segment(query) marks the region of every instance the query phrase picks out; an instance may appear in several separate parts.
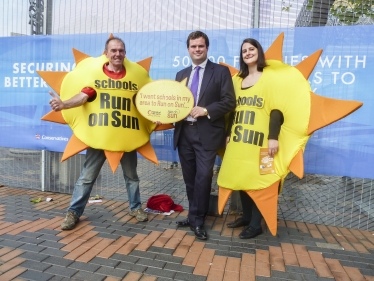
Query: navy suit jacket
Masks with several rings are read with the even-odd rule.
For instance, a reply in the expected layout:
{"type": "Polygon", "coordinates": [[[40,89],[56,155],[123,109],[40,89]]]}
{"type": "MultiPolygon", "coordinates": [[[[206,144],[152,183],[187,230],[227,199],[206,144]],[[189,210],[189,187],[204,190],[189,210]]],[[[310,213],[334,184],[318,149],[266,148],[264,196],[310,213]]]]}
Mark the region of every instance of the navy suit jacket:
{"type": "MultiPolygon", "coordinates": [[[[225,126],[225,114],[234,110],[236,105],[233,85],[231,76],[228,67],[213,63],[208,60],[205,68],[198,101],[197,106],[204,107],[207,109],[210,118],[203,116],[197,118],[197,124],[199,136],[203,147],[206,150],[218,150],[225,146],[226,133],[225,126]]],[[[176,75],[176,81],[181,81],[186,78],[189,79],[192,69],[192,65],[180,71],[176,75]]],[[[175,124],[174,139],[174,150],[178,145],[179,139],[183,121],[180,121],[175,124]]]]}

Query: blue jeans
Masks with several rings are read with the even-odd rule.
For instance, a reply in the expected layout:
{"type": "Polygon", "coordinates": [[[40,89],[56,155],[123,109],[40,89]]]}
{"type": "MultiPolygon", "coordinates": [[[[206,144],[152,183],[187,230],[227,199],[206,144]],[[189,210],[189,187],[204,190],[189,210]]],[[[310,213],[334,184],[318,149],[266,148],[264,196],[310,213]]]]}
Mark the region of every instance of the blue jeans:
{"type": "MultiPolygon", "coordinates": [[[[71,201],[68,210],[73,211],[79,218],[83,213],[89,198],[94,183],[106,159],[104,151],[91,148],[87,148],[86,157],[83,169],[75,185],[71,201]]],[[[139,180],[136,169],[137,167],[137,154],[135,150],[131,152],[125,152],[120,162],[123,172],[131,211],[141,208],[139,185],[139,180]]]]}

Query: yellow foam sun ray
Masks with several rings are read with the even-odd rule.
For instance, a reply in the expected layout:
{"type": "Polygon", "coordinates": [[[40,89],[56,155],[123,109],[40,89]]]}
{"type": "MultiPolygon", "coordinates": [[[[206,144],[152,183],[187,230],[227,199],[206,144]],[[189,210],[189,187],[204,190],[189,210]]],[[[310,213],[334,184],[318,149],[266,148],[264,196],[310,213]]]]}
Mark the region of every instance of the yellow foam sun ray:
{"type": "Polygon", "coordinates": [[[362,102],[347,100],[342,100],[324,97],[311,92],[311,110],[310,117],[307,134],[309,135],[317,130],[335,122],[345,117],[353,112],[362,106],[363,104],[362,102]]]}
{"type": "Polygon", "coordinates": [[[124,153],[125,152],[114,152],[105,150],[104,152],[107,159],[110,167],[113,173],[115,173],[116,170],[124,153]]]}
{"type": "Polygon", "coordinates": [[[308,79],[311,73],[313,72],[314,68],[318,61],[320,56],[321,56],[323,50],[321,49],[320,49],[302,61],[297,65],[294,67],[297,69],[302,73],[306,80],[307,79],[308,79]]]}
{"type": "Polygon", "coordinates": [[[283,61],[282,51],[283,49],[284,33],[282,32],[275,40],[269,48],[265,53],[265,59],[268,60],[274,60],[283,61]]]}
{"type": "Polygon", "coordinates": [[[55,112],[56,111],[51,111],[45,115],[41,118],[41,120],[53,122],[63,124],[67,124],[62,115],[61,111],[55,112]]]}
{"type": "Polygon", "coordinates": [[[77,65],[83,60],[89,57],[90,57],[90,56],[74,48],[72,49],[76,65],[77,65]]]}
{"type": "Polygon", "coordinates": [[[62,162],[73,156],[86,149],[89,148],[89,147],[80,140],[73,134],[70,139],[66,147],[62,156],[61,161],[62,162]]]}
{"type": "Polygon", "coordinates": [[[37,72],[48,85],[59,95],[60,95],[60,91],[62,82],[64,78],[68,73],[69,72],[50,71],[37,71],[37,72]]]}
{"type": "Polygon", "coordinates": [[[221,214],[222,214],[225,206],[229,198],[233,191],[234,190],[224,188],[219,186],[219,188],[218,195],[219,193],[218,200],[218,213],[221,214]]]}
{"type": "Polygon", "coordinates": [[[294,173],[298,178],[302,179],[304,175],[304,166],[303,151],[301,148],[292,160],[289,166],[290,171],[294,173]]]}
{"type": "Polygon", "coordinates": [[[252,198],[263,217],[266,223],[269,230],[274,237],[277,232],[277,219],[278,197],[278,188],[280,181],[277,181],[267,188],[259,190],[246,190],[245,192],[252,198]]]}
{"type": "Polygon", "coordinates": [[[147,58],[137,62],[137,64],[138,64],[144,68],[147,72],[149,72],[152,60],[152,57],[149,57],[147,58]]]}
{"type": "Polygon", "coordinates": [[[140,154],[145,158],[150,161],[158,165],[158,160],[154,150],[149,140],[146,144],[138,148],[137,151],[140,154]]]}

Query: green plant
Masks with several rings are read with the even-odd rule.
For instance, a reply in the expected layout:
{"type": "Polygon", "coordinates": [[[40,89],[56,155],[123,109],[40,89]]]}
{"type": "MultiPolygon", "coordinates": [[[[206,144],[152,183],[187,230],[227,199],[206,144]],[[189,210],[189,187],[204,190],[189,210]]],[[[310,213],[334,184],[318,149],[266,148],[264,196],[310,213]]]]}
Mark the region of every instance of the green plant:
{"type": "Polygon", "coordinates": [[[332,15],[338,17],[341,22],[348,24],[353,24],[357,22],[360,17],[364,15],[374,20],[374,3],[370,3],[373,1],[363,0],[336,0],[332,6],[330,10],[332,15]]]}
{"type": "MultiPolygon", "coordinates": [[[[330,14],[338,18],[340,22],[349,25],[356,23],[361,16],[366,16],[374,20],[374,0],[335,0],[330,9],[330,14]]],[[[306,6],[309,11],[313,8],[314,0],[308,0],[307,6],[306,6]]]]}

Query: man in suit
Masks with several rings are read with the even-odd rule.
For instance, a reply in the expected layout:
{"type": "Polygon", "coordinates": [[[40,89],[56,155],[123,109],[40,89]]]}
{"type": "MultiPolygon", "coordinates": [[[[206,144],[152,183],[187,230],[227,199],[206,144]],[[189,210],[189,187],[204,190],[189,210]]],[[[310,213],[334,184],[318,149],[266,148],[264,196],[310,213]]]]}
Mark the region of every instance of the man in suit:
{"type": "Polygon", "coordinates": [[[187,48],[192,61],[192,66],[179,71],[176,76],[176,81],[181,81],[187,78],[189,87],[194,96],[195,100],[194,106],[187,118],[175,124],[174,139],[174,150],[177,146],[189,203],[189,211],[188,218],[181,221],[177,221],[177,226],[189,226],[197,238],[203,240],[207,239],[207,234],[204,228],[204,222],[209,206],[209,200],[213,173],[213,169],[217,151],[225,146],[226,132],[224,115],[235,109],[235,96],[231,77],[228,67],[213,63],[207,59],[207,54],[209,46],[209,40],[206,34],[200,31],[195,31],[190,34],[187,39],[187,48]]]}

